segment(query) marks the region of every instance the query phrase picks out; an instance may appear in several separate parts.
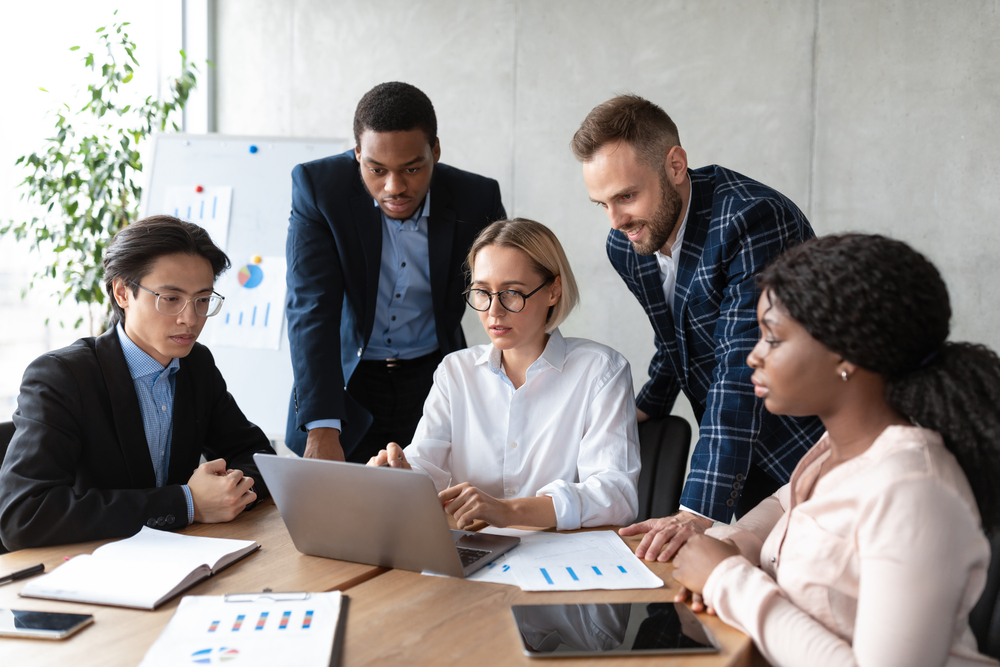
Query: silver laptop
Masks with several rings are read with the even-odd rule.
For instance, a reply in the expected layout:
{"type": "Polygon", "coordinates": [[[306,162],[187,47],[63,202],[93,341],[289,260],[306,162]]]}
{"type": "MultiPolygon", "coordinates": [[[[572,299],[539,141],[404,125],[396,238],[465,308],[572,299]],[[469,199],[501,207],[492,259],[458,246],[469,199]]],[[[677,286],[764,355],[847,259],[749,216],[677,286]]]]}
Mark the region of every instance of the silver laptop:
{"type": "Polygon", "coordinates": [[[427,475],[416,471],[256,453],[254,459],[297,549],[305,554],[388,567],[462,577],[473,573],[518,544],[520,538],[451,530],[432,481],[427,475]]]}

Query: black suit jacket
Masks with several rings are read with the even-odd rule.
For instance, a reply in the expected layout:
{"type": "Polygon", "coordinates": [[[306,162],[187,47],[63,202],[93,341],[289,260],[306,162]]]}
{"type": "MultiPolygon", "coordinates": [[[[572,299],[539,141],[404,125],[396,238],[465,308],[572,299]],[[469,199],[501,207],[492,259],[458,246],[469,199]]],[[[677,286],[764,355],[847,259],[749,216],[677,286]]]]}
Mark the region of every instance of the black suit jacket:
{"type": "MultiPolygon", "coordinates": [[[[347,386],[371,336],[375,315],[382,247],[382,223],[380,211],[365,188],[352,149],[344,153],[296,166],[292,173],[293,184],[292,207],[286,248],[288,297],[287,313],[294,382],[286,431],[286,444],[300,455],[305,450],[305,424],[319,419],[342,419],[341,445],[348,456],[371,424],[371,415],[350,397],[347,386]]],[[[432,177],[428,238],[432,303],[439,349],[443,355],[466,346],[460,323],[466,306],[462,294],[466,285],[463,266],[469,249],[479,232],[493,221],[506,217],[497,181],[438,163],[432,177]]]]}
{"type": "Polygon", "coordinates": [[[157,488],[137,395],[115,328],[97,338],[82,338],[69,347],[40,356],[25,371],[13,419],[16,429],[0,471],[0,539],[11,550],[56,544],[132,536],[151,521],[170,530],[187,525],[187,506],[181,485],[187,482],[203,454],[209,459],[224,458],[229,468],[238,469],[253,479],[259,498],[267,492],[252,458],[254,452],[274,453],[264,433],[246,419],[231,396],[209,350],[199,343],[181,362],[175,377],[173,427],[167,485],[157,488]]]}

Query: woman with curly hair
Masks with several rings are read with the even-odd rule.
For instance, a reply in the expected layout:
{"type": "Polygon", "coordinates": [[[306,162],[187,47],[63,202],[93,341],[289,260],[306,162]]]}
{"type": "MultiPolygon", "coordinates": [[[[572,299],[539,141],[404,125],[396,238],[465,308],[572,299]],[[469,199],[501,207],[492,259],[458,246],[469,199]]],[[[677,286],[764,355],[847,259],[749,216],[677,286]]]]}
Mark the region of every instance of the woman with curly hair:
{"type": "Polygon", "coordinates": [[[946,286],[932,263],[904,243],[879,236],[851,234],[813,239],[788,252],[761,274],[758,311],[761,339],[748,357],[755,392],[773,414],[819,415],[827,431],[796,467],[789,483],[732,526],[718,527],[690,540],[675,559],[674,578],[683,585],[679,598],[695,593],[695,608],[706,604],[727,622],[748,632],[767,659],[774,665],[864,665],[891,666],[997,664],[978,652],[967,618],[984,587],[991,554],[984,530],[992,534],[1000,522],[1000,358],[981,345],[947,342],[951,312],[946,286]]]}

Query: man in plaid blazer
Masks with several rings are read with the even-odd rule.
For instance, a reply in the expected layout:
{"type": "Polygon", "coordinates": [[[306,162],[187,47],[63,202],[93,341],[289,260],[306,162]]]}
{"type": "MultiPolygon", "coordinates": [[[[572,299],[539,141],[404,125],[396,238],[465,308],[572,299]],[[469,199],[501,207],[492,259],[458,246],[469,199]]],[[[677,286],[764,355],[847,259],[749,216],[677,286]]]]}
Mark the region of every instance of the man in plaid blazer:
{"type": "Polygon", "coordinates": [[[605,208],[612,225],[606,244],[609,260],[646,311],[655,332],[656,353],[649,366],[650,379],[637,396],[638,420],[668,415],[680,390],[685,392],[701,425],[678,514],[637,524],[622,530],[623,534],[647,533],[636,555],[668,560],[693,533],[742,515],[788,480],[796,464],[823,431],[816,417],[798,418],[771,415],[754,393],[746,358],[758,339],[756,274],[787,248],[815,235],[807,220],[791,201],[767,186],[719,166],[690,170],[674,124],[662,109],[638,96],[622,95],[596,107],[584,121],[571,143],[575,155],[583,164],[584,177],[591,199],[605,208]]]}

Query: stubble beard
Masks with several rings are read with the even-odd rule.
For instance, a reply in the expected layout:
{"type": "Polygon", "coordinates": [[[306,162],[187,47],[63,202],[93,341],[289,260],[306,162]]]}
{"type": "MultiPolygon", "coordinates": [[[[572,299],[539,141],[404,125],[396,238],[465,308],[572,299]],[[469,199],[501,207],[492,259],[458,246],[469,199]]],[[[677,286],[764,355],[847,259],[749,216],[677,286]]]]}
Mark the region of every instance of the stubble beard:
{"type": "Polygon", "coordinates": [[[640,255],[650,255],[661,249],[666,243],[679,223],[682,201],[680,195],[668,178],[664,170],[660,177],[661,198],[658,208],[648,220],[635,221],[627,228],[622,228],[622,232],[644,225],[648,234],[647,240],[642,242],[632,241],[633,249],[640,255]]]}

